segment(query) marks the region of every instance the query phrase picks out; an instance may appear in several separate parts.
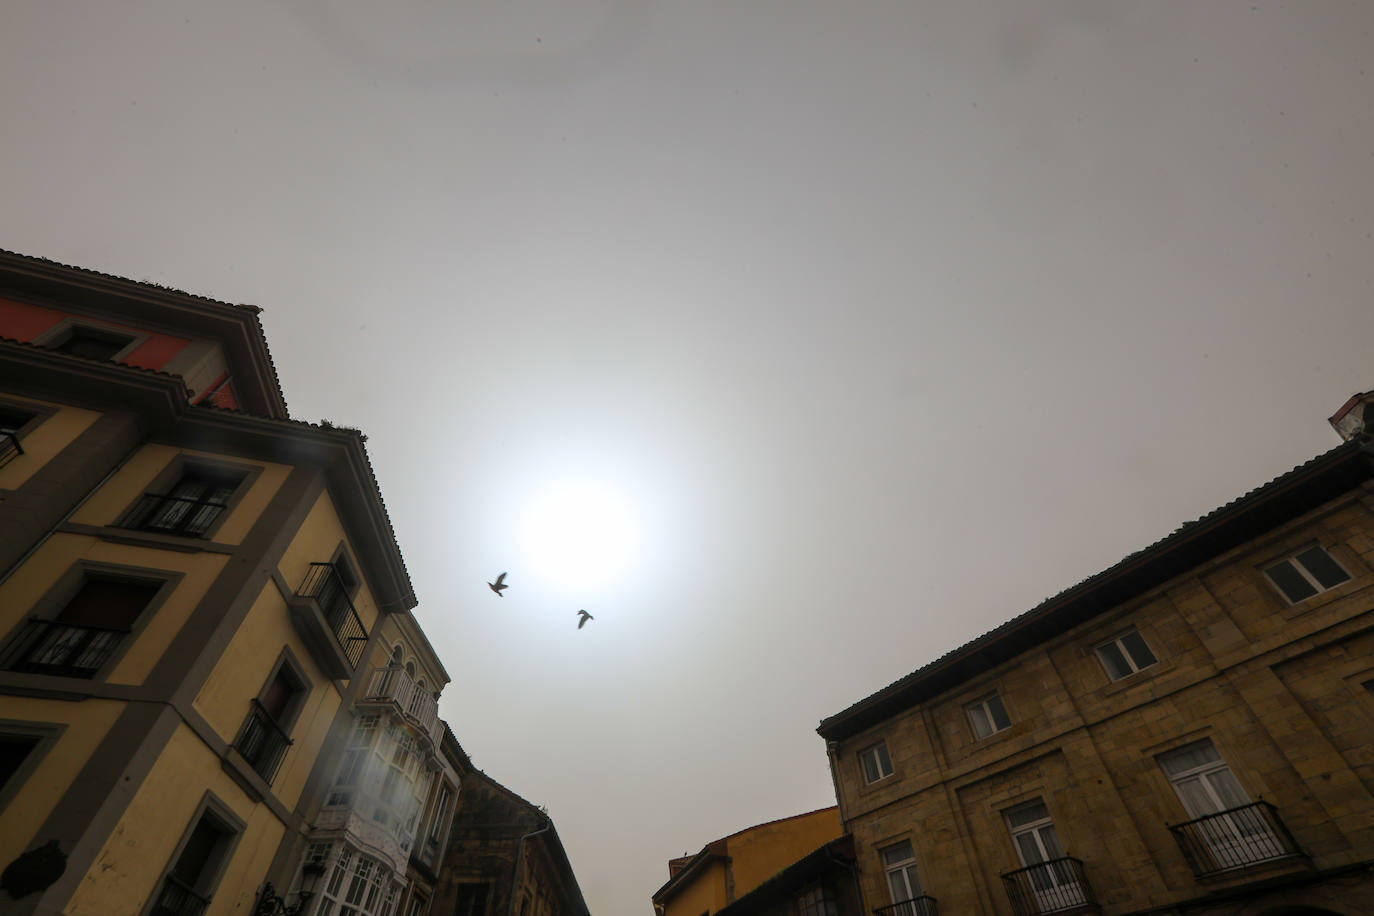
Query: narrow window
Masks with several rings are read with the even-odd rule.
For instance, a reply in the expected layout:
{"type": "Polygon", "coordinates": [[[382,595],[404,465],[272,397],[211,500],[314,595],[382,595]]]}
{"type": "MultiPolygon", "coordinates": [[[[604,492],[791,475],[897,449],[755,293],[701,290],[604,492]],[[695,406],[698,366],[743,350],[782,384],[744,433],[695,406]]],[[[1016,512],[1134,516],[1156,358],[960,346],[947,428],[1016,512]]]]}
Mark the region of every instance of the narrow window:
{"type": "Polygon", "coordinates": [[[287,750],[294,743],[290,737],[291,726],[307,692],[307,686],[283,661],[258,698],[252,701],[251,708],[235,744],[241,755],[265,781],[270,784],[287,750]]]}
{"type": "Polygon", "coordinates": [[[870,784],[892,775],[893,770],[885,742],[881,742],[864,750],[859,755],[865,783],[870,784]]]}
{"type": "Polygon", "coordinates": [[[0,407],[0,467],[4,466],[23,452],[18,433],[26,425],[37,415],[6,407],[0,407]]]}
{"type": "Polygon", "coordinates": [[[125,528],[191,537],[204,537],[227,507],[228,501],[244,479],[243,473],[188,466],[174,485],[165,493],[147,493],[137,504],[123,524],[125,528]]]}
{"type": "Polygon", "coordinates": [[[817,885],[797,896],[797,916],[837,916],[835,901],[828,894],[824,885],[817,885]]]}
{"type": "Polygon", "coordinates": [[[910,841],[904,841],[881,849],[880,854],[886,877],[891,903],[898,904],[918,898],[923,895],[912,847],[910,841]]]}
{"type": "Polygon", "coordinates": [[[965,706],[965,710],[976,738],[981,740],[1009,727],[1011,723],[999,695],[995,692],[965,706]]]}
{"type": "Polygon", "coordinates": [[[207,808],[201,815],[184,844],[164,882],[150,916],[182,916],[189,913],[200,913],[209,904],[215,884],[224,865],[236,831],[207,808]]]}
{"type": "Polygon", "coordinates": [[[134,622],[157,593],[162,583],[118,579],[92,578],[86,580],[53,620],[29,620],[4,667],[15,671],[92,679],[109,659],[134,622]]]}
{"type": "Polygon", "coordinates": [[[1073,862],[1067,858],[1047,808],[1041,799],[1009,810],[1004,814],[1016,852],[1023,868],[1009,876],[1014,895],[1035,905],[1025,909],[1030,912],[1052,912],[1087,903],[1086,893],[1073,862]]]}
{"type": "Polygon", "coordinates": [[[488,886],[484,883],[460,883],[457,890],[457,902],[454,912],[454,916],[485,916],[487,909],[488,886]]]}
{"type": "Polygon", "coordinates": [[[90,326],[76,325],[57,343],[50,347],[59,352],[97,360],[110,360],[136,338],[132,336],[114,331],[90,326]]]}
{"type": "Polygon", "coordinates": [[[1120,680],[1157,663],[1157,659],[1139,632],[1133,628],[1096,648],[1097,657],[1112,680],[1120,680]]]}
{"type": "Polygon", "coordinates": [[[1266,575],[1291,604],[1296,604],[1352,578],[1327,551],[1319,546],[1313,546],[1264,570],[1266,575]]]}
{"type": "Polygon", "coordinates": [[[29,735],[0,734],[0,790],[4,789],[20,768],[39,742],[40,737],[29,735]]]}

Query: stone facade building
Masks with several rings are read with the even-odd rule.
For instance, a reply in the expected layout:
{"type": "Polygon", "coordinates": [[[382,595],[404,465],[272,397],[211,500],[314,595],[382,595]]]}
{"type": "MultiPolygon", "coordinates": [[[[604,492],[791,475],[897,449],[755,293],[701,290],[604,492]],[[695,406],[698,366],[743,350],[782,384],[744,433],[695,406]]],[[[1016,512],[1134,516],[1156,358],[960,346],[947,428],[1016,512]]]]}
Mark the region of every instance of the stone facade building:
{"type": "Polygon", "coordinates": [[[1075,912],[1284,916],[1374,913],[1374,462],[1363,418],[1374,397],[1353,398],[1331,421],[1348,441],[822,721],[845,829],[854,836],[862,894],[868,908],[886,916],[1075,912]]]}

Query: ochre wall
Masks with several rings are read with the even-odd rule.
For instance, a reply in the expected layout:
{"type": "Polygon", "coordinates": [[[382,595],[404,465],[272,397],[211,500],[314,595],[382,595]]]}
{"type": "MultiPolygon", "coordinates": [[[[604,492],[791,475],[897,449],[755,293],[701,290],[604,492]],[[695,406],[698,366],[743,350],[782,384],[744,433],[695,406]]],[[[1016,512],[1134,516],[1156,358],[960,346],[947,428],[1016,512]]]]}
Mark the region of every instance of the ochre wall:
{"type": "Polygon", "coordinates": [[[0,720],[66,725],[65,729],[24,783],[21,791],[13,795],[8,804],[0,813],[0,862],[7,863],[30,846],[36,833],[62,798],[125,707],[122,701],[89,699],[79,703],[0,694],[0,720]]]}
{"type": "Polygon", "coordinates": [[[92,425],[101,415],[97,412],[50,402],[18,397],[6,394],[5,401],[33,405],[36,411],[48,408],[56,408],[57,412],[46,416],[32,431],[22,435],[21,442],[23,454],[0,468],[0,489],[17,490],[38,470],[92,425]]]}
{"type": "Polygon", "coordinates": [[[726,906],[726,873],[724,861],[716,860],[706,866],[666,902],[665,909],[665,916],[700,916],[708,912],[713,913],[726,906]]]}
{"type": "Polygon", "coordinates": [[[727,851],[731,861],[734,897],[741,897],[787,866],[841,835],[841,825],[837,806],[754,827],[727,838],[727,851]]]}
{"type": "MultiPolygon", "coordinates": [[[[304,579],[312,562],[327,562],[331,560],[339,543],[345,540],[345,533],[337,512],[328,493],[324,492],[320,496],[279,563],[279,570],[292,589],[297,588],[304,579]]],[[[354,605],[365,628],[370,635],[377,619],[377,608],[368,585],[364,580],[358,593],[353,598],[354,605]]],[[[355,573],[362,577],[363,573],[354,561],[355,573]]],[[[349,551],[356,561],[356,553],[349,551]]]]}

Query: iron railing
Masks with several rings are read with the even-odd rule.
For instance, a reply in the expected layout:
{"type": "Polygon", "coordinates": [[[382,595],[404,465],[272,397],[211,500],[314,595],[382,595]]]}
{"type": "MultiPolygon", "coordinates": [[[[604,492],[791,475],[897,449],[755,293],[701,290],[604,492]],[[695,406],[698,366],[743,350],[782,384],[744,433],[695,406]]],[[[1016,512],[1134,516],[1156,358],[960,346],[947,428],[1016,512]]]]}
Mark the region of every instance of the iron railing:
{"type": "Polygon", "coordinates": [[[12,671],[92,679],[112,655],[129,629],[70,624],[52,620],[32,619],[27,621],[5,658],[3,668],[12,671]]]}
{"type": "Polygon", "coordinates": [[[339,643],[350,664],[356,667],[367,642],[368,636],[344,585],[333,564],[327,563],[312,563],[297,593],[297,597],[314,599],[339,643]]]}
{"type": "Polygon", "coordinates": [[[1070,857],[1061,857],[1003,874],[1002,876],[1014,913],[1018,916],[1034,916],[1096,905],[1096,901],[1080,860],[1070,857]]]}
{"type": "Polygon", "coordinates": [[[0,431],[0,467],[2,467],[19,455],[24,453],[16,434],[6,431],[0,431]]]}
{"type": "Polygon", "coordinates": [[[270,784],[288,748],[294,743],[287,733],[278,725],[275,719],[255,698],[249,713],[234,745],[241,755],[265,781],[270,784]]]}
{"type": "Polygon", "coordinates": [[[145,493],[119,527],[131,529],[192,537],[204,537],[227,505],[219,501],[145,493]]]}
{"type": "Polygon", "coordinates": [[[938,916],[938,905],[935,898],[928,896],[921,896],[874,909],[873,913],[877,916],[938,916]]]}
{"type": "Polygon", "coordinates": [[[1186,860],[1198,877],[1303,854],[1275,808],[1267,802],[1260,801],[1204,816],[1170,828],[1186,860]]]}
{"type": "Polygon", "coordinates": [[[168,874],[162,890],[149,916],[201,916],[210,903],[210,899],[201,895],[174,875],[168,874]]]}

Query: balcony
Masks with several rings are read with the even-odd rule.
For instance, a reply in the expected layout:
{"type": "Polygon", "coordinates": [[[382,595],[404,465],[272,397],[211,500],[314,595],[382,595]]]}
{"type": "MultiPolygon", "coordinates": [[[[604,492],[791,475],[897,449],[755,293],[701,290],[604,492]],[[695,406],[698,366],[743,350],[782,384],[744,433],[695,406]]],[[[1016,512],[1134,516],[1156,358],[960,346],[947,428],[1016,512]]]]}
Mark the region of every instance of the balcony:
{"type": "Polygon", "coordinates": [[[1304,855],[1273,806],[1265,802],[1256,802],[1199,818],[1170,828],[1188,864],[1199,878],[1304,855]]]}
{"type": "Polygon", "coordinates": [[[168,875],[156,902],[149,916],[201,916],[210,903],[209,899],[201,895],[173,875],[168,875]]]}
{"type": "Polygon", "coordinates": [[[249,714],[234,744],[239,753],[265,782],[270,784],[288,748],[294,743],[280,727],[268,711],[255,699],[249,714]]]}
{"type": "Polygon", "coordinates": [[[0,431],[0,467],[2,467],[18,456],[24,453],[16,434],[5,431],[0,431]]]}
{"type": "Polygon", "coordinates": [[[331,563],[312,563],[289,606],[292,621],[326,672],[333,678],[347,679],[352,676],[368,640],[368,634],[359,617],[339,575],[331,563]]]}
{"type": "Polygon", "coordinates": [[[417,685],[404,669],[397,667],[384,667],[373,670],[368,686],[357,701],[359,705],[380,705],[388,707],[394,714],[403,717],[417,727],[429,741],[431,754],[439,746],[438,732],[440,725],[437,713],[437,699],[424,688],[417,685]]]}
{"type": "Polygon", "coordinates": [[[129,630],[125,629],[71,624],[51,620],[31,619],[25,623],[18,637],[5,656],[2,668],[12,671],[91,679],[105,665],[129,630]]]}
{"type": "Polygon", "coordinates": [[[938,906],[935,898],[927,896],[921,896],[872,910],[875,916],[938,916],[938,906]]]}
{"type": "Polygon", "coordinates": [[[1002,878],[1014,913],[1018,916],[1034,916],[1042,914],[1091,911],[1099,907],[1088,881],[1081,861],[1071,857],[1061,857],[1003,874],[1002,878]]]}
{"type": "Polygon", "coordinates": [[[136,530],[189,537],[203,538],[227,506],[222,502],[148,493],[143,495],[119,527],[136,530]]]}

